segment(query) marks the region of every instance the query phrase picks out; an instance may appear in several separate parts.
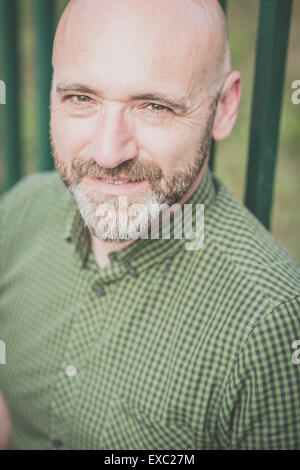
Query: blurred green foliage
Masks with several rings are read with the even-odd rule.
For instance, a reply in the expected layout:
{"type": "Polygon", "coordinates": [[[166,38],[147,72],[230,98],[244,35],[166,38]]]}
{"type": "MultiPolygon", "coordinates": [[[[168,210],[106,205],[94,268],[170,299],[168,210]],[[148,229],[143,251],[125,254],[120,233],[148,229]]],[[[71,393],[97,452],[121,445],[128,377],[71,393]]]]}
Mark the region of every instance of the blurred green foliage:
{"type": "MultiPolygon", "coordinates": [[[[300,1],[294,1],[284,95],[280,139],[275,183],[271,230],[274,235],[300,261],[300,212],[298,206],[300,199],[300,186],[299,182],[300,172],[300,106],[291,103],[291,83],[300,78],[300,1]]],[[[259,0],[228,0],[228,19],[233,68],[241,71],[243,91],[238,120],[231,136],[217,145],[216,173],[241,201],[244,197],[246,170],[247,166],[248,146],[255,59],[256,38],[259,8],[259,0]]],[[[20,26],[21,30],[21,49],[20,56],[22,76],[22,104],[22,149],[24,156],[23,173],[27,174],[36,171],[37,155],[37,106],[36,89],[37,85],[35,59],[36,60],[33,0],[21,0],[20,26]]],[[[0,105],[0,192],[3,185],[3,143],[4,139],[3,122],[3,109],[0,105]]],[[[68,0],[58,0],[56,16],[57,21],[68,0]]],[[[0,80],[1,78],[1,59],[0,61],[0,80]]]]}

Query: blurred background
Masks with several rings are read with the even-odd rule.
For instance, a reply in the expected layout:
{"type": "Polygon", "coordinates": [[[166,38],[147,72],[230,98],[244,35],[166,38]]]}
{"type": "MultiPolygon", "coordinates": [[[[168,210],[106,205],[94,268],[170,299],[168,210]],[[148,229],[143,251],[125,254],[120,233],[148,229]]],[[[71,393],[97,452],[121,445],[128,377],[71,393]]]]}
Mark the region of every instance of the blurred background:
{"type": "MultiPolygon", "coordinates": [[[[293,5],[281,119],[279,144],[274,187],[270,229],[274,236],[300,261],[300,212],[299,208],[300,194],[300,105],[293,104],[291,100],[292,90],[291,85],[296,80],[300,80],[300,0],[295,0],[293,5]]],[[[233,132],[225,141],[218,143],[214,167],[214,171],[240,200],[244,201],[249,145],[249,137],[257,35],[259,11],[259,0],[228,0],[227,11],[233,67],[241,72],[243,89],[242,98],[238,120],[233,132]]],[[[19,80],[20,124],[21,176],[38,171],[38,159],[39,147],[38,138],[39,110],[38,81],[41,77],[38,72],[36,59],[38,55],[36,36],[36,0],[19,0],[20,14],[18,21],[20,50],[19,59],[19,80]]],[[[5,189],[5,179],[4,150],[5,146],[4,105],[0,105],[0,195],[5,189]]],[[[55,4],[55,13],[54,24],[56,24],[68,0],[57,0],[55,4]]],[[[3,75],[4,50],[6,46],[2,44],[0,59],[0,80],[4,80],[3,75]]],[[[43,59],[50,62],[50,55],[43,59]]]]}

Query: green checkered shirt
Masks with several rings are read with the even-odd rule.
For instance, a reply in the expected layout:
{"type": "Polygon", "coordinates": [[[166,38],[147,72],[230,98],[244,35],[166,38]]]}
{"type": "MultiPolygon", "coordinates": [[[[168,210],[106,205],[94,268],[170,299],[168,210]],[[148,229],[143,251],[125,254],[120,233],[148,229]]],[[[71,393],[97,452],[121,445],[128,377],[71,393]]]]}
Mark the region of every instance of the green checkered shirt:
{"type": "Polygon", "coordinates": [[[25,178],[0,199],[0,339],[6,344],[6,364],[0,365],[0,387],[10,412],[13,428],[13,448],[21,449],[300,449],[300,356],[296,341],[300,339],[300,266],[208,168],[200,185],[188,203],[205,205],[205,231],[204,248],[195,251],[185,250],[186,239],[140,239],[133,244],[109,255],[110,262],[103,270],[98,266],[90,246],[90,237],[70,193],[55,172],[33,175],[25,178]]]}

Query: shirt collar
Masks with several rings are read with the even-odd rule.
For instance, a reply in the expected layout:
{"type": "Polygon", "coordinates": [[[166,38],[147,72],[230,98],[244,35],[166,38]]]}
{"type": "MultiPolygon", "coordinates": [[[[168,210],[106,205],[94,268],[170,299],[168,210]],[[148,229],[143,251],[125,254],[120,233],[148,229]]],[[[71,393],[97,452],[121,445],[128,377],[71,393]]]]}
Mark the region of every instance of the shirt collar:
{"type": "MultiPolygon", "coordinates": [[[[140,238],[132,244],[109,254],[111,264],[120,264],[131,270],[131,272],[136,273],[140,272],[154,264],[159,263],[166,257],[170,257],[180,250],[185,249],[185,243],[192,241],[185,237],[183,232],[182,238],[178,239],[173,238],[169,239],[160,238],[158,239],[146,239],[140,238]]],[[[74,244],[76,252],[80,259],[81,266],[84,267],[91,251],[90,233],[83,220],[75,202],[72,197],[68,204],[68,213],[66,221],[65,239],[69,242],[74,244]]],[[[207,166],[202,179],[196,190],[185,204],[189,204],[193,207],[192,214],[192,229],[194,233],[196,229],[196,218],[194,208],[196,204],[204,204],[205,214],[215,201],[217,192],[213,174],[208,166],[207,166]]],[[[171,218],[170,226],[171,234],[174,226],[174,218],[171,218]]]]}

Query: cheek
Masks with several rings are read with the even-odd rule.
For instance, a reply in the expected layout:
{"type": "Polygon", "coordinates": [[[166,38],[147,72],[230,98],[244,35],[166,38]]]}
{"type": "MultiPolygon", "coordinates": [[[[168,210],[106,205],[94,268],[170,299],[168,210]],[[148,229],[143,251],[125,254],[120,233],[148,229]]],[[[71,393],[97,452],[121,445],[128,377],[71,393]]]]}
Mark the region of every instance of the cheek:
{"type": "Polygon", "coordinates": [[[180,168],[184,164],[193,158],[195,146],[195,136],[191,136],[189,132],[185,129],[177,129],[165,126],[157,127],[146,127],[137,126],[137,132],[141,157],[149,158],[160,167],[164,174],[166,175],[175,170],[180,168]]]}
{"type": "Polygon", "coordinates": [[[58,155],[63,159],[67,161],[72,160],[76,156],[83,152],[88,146],[91,140],[92,130],[94,125],[91,118],[89,119],[78,119],[67,116],[59,109],[52,109],[51,116],[51,133],[54,146],[58,155]]]}

